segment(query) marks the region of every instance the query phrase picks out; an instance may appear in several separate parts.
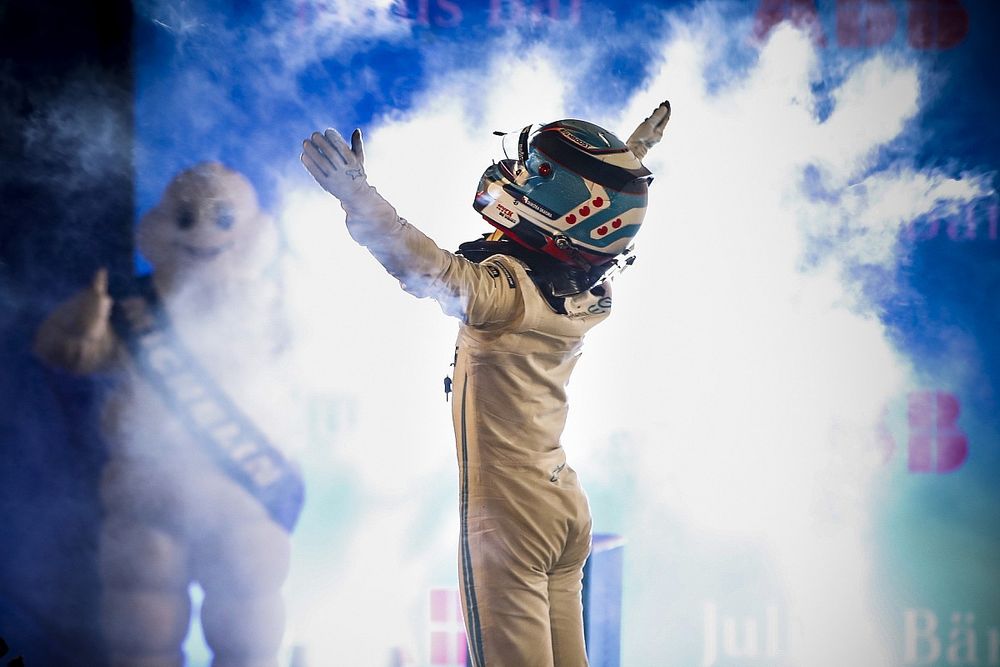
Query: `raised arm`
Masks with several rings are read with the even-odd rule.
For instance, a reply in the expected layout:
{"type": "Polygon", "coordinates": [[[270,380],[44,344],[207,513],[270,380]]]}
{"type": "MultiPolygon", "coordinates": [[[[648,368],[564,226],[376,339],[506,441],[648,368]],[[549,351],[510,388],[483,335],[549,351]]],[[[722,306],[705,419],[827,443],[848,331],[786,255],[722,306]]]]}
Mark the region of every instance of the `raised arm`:
{"type": "Polygon", "coordinates": [[[670,119],[671,113],[671,107],[668,100],[664,100],[633,132],[627,140],[626,144],[635,156],[641,161],[645,156],[650,148],[655,145],[661,140],[665,128],[670,119]]]}
{"type": "Polygon", "coordinates": [[[361,132],[355,129],[349,146],[337,130],[329,129],[324,133],[315,132],[303,144],[302,163],[322,188],[338,199],[347,215],[346,222],[352,238],[370,251],[389,273],[399,280],[404,290],[418,297],[431,297],[438,301],[444,311],[474,326],[501,326],[516,319],[524,308],[519,286],[514,282],[509,271],[498,270],[488,264],[480,265],[441,249],[427,236],[400,217],[395,210],[367,181],[361,132]]]}

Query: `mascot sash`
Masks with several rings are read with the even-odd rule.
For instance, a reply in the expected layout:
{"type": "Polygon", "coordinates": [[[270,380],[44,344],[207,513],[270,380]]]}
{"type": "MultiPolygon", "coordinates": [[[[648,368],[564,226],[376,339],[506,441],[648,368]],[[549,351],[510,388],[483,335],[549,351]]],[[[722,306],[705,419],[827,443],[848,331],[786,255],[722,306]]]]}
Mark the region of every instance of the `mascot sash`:
{"type": "Polygon", "coordinates": [[[279,525],[291,533],[301,511],[304,500],[304,484],[300,474],[256,426],[225,394],[175,335],[159,302],[150,278],[139,278],[135,293],[116,299],[112,319],[117,334],[124,340],[143,377],[154,387],[174,414],[219,467],[257,499],[279,525]]]}

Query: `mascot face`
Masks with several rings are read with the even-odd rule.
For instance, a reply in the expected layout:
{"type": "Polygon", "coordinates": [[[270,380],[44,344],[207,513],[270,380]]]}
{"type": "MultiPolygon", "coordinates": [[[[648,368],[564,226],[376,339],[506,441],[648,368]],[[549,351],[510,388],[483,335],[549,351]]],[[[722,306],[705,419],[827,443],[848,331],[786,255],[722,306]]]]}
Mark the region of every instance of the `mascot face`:
{"type": "Polygon", "coordinates": [[[157,206],[143,217],[137,230],[138,248],[153,266],[156,274],[171,281],[199,275],[220,281],[257,274],[274,254],[277,244],[276,232],[271,219],[259,211],[256,193],[247,178],[215,161],[199,164],[178,174],[169,184],[157,206]]]}

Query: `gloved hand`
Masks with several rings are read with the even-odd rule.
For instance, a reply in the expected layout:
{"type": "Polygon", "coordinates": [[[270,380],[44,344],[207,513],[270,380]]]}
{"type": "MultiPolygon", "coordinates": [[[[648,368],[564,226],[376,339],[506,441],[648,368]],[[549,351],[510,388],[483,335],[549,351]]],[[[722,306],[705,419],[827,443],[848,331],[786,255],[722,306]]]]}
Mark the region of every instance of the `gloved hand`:
{"type": "Polygon", "coordinates": [[[640,161],[644,158],[650,148],[659,142],[662,137],[665,127],[670,118],[671,110],[669,100],[665,100],[632,132],[625,144],[640,161]]]}
{"type": "Polygon", "coordinates": [[[349,199],[367,185],[366,175],[364,169],[364,156],[361,129],[354,129],[350,147],[336,129],[327,129],[325,133],[314,132],[303,144],[303,152],[299,157],[305,167],[318,183],[328,192],[341,201],[349,199]]]}
{"type": "Polygon", "coordinates": [[[79,293],[74,299],[73,316],[72,321],[66,323],[67,329],[84,338],[96,339],[105,335],[108,330],[113,301],[108,292],[108,268],[99,268],[95,273],[88,288],[79,293]]]}
{"type": "Polygon", "coordinates": [[[93,373],[111,360],[116,340],[110,325],[110,313],[113,301],[108,292],[108,269],[101,268],[94,275],[90,285],[62,304],[46,318],[36,334],[34,344],[35,354],[48,365],[81,374],[93,373]]]}

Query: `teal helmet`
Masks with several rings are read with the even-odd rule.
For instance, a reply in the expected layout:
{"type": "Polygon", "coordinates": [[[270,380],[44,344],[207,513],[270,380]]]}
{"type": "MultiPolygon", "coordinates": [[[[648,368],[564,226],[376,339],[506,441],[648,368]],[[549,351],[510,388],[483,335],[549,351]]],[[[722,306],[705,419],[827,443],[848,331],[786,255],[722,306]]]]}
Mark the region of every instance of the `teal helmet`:
{"type": "Polygon", "coordinates": [[[588,121],[566,119],[539,126],[527,126],[518,134],[517,159],[505,159],[491,165],[482,175],[473,206],[492,225],[522,245],[548,254],[565,263],[588,268],[608,263],[628,248],[639,229],[646,209],[648,184],[652,179],[651,174],[623,142],[610,132],[588,121]]]}

